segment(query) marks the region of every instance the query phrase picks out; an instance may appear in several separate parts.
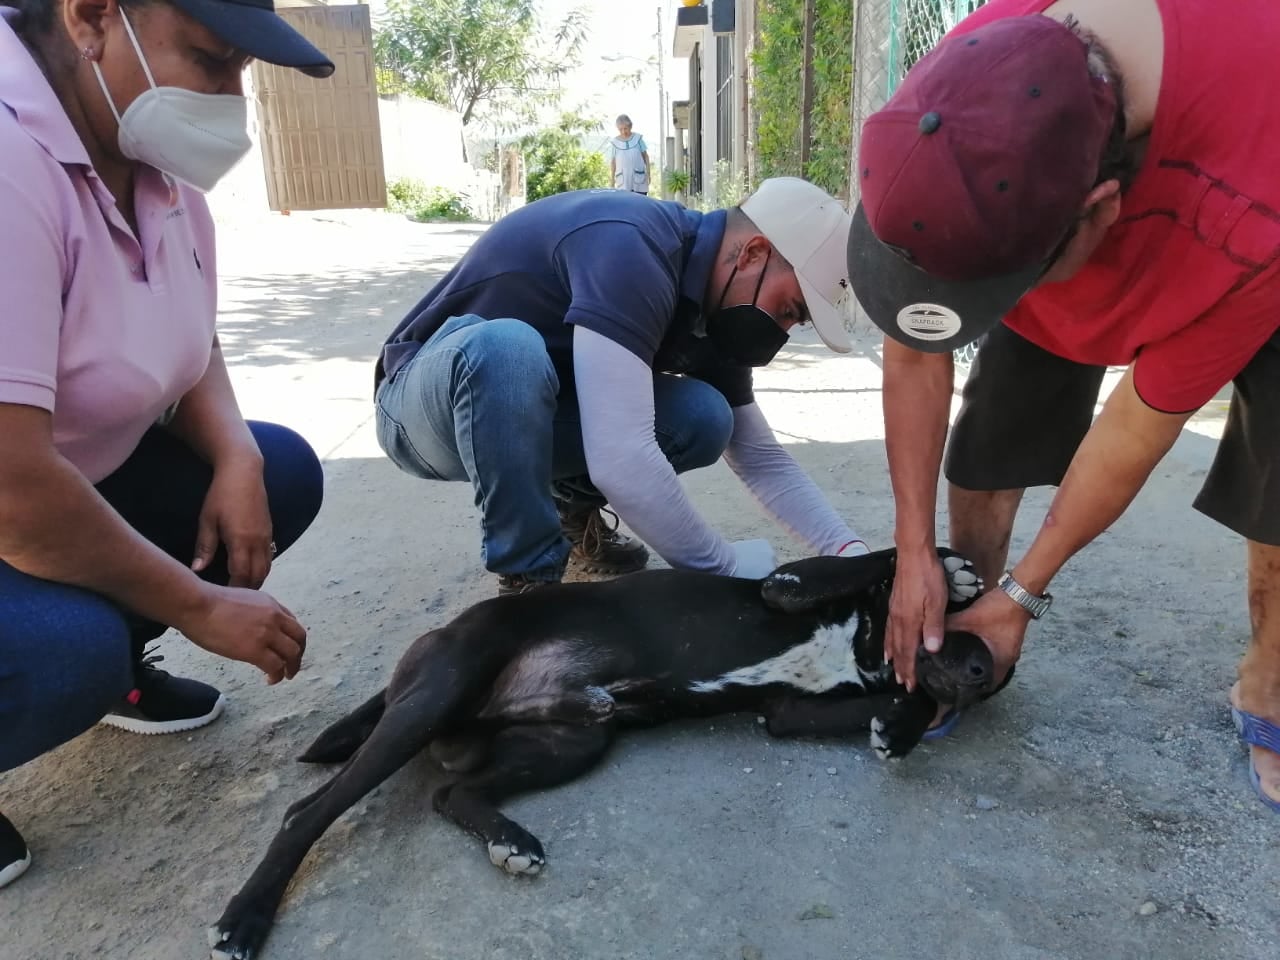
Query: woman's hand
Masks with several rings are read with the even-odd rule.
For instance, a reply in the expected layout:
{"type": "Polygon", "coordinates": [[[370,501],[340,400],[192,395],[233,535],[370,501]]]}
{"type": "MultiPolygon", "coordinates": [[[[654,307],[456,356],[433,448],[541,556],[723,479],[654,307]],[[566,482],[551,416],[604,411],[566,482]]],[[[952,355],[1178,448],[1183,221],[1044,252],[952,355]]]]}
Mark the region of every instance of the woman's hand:
{"type": "Polygon", "coordinates": [[[262,671],[271,685],[294,677],[300,668],[306,645],[307,631],[290,611],[269,595],[261,591],[205,584],[199,608],[175,626],[195,644],[217,655],[251,664],[262,671]]]}
{"type": "Polygon", "coordinates": [[[250,457],[225,461],[217,465],[199,517],[195,553],[191,567],[197,574],[207,568],[220,543],[225,545],[231,587],[260,588],[269,573],[275,550],[261,459],[250,457]]]}

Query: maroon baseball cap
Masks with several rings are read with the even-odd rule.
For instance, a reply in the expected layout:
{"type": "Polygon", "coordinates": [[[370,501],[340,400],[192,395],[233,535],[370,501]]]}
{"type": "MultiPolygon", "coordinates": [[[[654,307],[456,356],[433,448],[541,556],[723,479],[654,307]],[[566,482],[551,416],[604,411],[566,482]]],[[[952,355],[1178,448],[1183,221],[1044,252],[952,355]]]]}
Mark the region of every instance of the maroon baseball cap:
{"type": "Polygon", "coordinates": [[[1073,227],[1095,182],[1118,104],[1112,87],[1089,73],[1086,44],[1062,23],[1041,15],[1009,17],[945,39],[909,71],[897,93],[863,126],[858,162],[861,201],[854,215],[848,246],[849,277],[861,306],[881,330],[901,343],[924,352],[947,352],[969,343],[993,327],[1041,277],[1054,253],[1073,227]]]}

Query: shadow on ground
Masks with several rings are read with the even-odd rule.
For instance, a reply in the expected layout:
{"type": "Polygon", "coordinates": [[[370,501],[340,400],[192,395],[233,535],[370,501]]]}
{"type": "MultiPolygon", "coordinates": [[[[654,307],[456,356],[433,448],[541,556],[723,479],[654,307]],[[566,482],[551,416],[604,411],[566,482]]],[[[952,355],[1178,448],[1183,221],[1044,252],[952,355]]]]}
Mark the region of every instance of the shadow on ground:
{"type": "MultiPolygon", "coordinates": [[[[1128,514],[1060,576],[1053,616],[1034,627],[1015,685],[964,719],[956,735],[892,766],[878,762],[863,743],[771,742],[750,716],[633,734],[585,780],[511,804],[510,811],[546,843],[551,866],[535,881],[510,880],[493,868],[475,841],[435,818],[428,797],[434,775],[421,759],[337,822],[303,866],[263,960],[384,957],[390,960],[778,960],[934,956],[1023,960],[1158,956],[1175,960],[1273,960],[1280,910],[1275,822],[1249,794],[1224,698],[1247,639],[1241,542],[1188,507],[1212,455],[1212,440],[1188,430],[1128,514]]],[[[327,501],[316,526],[278,563],[267,588],[298,613],[311,631],[305,672],[293,682],[269,689],[245,666],[215,660],[173,636],[162,641],[166,667],[216,682],[232,698],[227,717],[205,731],[147,740],[102,727],[0,780],[0,807],[25,831],[37,859],[28,877],[0,894],[0,960],[203,958],[205,929],[252,869],[288,805],[323,782],[326,773],[291,760],[322,728],[382,686],[399,655],[416,636],[492,592],[493,580],[479,565],[477,517],[469,488],[409,479],[378,455],[369,430],[372,361],[387,333],[477,231],[410,231],[388,218],[361,232],[335,223],[307,227],[308,247],[287,223],[224,256],[222,335],[247,413],[296,426],[326,455],[327,501]]],[[[760,403],[796,457],[872,544],[891,541],[893,510],[880,427],[875,339],[863,336],[852,360],[831,358],[806,331],[758,381],[760,403]]],[[[685,476],[686,488],[709,520],[729,538],[770,536],[784,559],[800,555],[721,465],[685,476]]],[[[1015,552],[1029,544],[1050,492],[1031,493],[1015,534],[1015,552]]]]}
{"type": "MultiPolygon", "coordinates": [[[[1236,543],[1188,510],[1168,511],[1187,483],[1182,458],[1204,459],[1193,440],[1121,523],[1063,576],[1054,617],[1036,631],[1014,687],[965,719],[957,735],[893,766],[878,762],[863,743],[771,742],[750,716],[633,734],[586,780],[512,804],[512,812],[547,843],[551,868],[535,881],[510,880],[494,869],[476,843],[432,815],[428,763],[417,761],[341,820],[318,845],[294,888],[264,957],[589,958],[888,957],[943,951],[950,957],[1081,957],[1268,958],[1278,922],[1271,822],[1249,796],[1223,701],[1244,637],[1236,543]]],[[[169,958],[202,955],[202,931],[252,868],[288,804],[321,783],[326,774],[291,761],[321,728],[380,687],[410,640],[493,589],[476,556],[476,519],[466,488],[405,478],[384,462],[348,459],[329,462],[326,511],[269,584],[311,627],[307,670],[292,684],[268,689],[238,665],[218,663],[176,640],[166,643],[167,665],[212,679],[231,694],[233,707],[222,723],[190,736],[146,741],[103,728],[4,778],[0,807],[25,827],[39,860],[29,876],[3,895],[32,957],[119,956],[169,958]],[[379,503],[398,503],[393,531],[379,503]]],[[[798,446],[799,455],[875,479],[830,491],[838,507],[854,514],[887,504],[878,443],[798,446]]],[[[687,478],[702,508],[730,537],[763,532],[747,496],[718,467],[687,478]]]]}

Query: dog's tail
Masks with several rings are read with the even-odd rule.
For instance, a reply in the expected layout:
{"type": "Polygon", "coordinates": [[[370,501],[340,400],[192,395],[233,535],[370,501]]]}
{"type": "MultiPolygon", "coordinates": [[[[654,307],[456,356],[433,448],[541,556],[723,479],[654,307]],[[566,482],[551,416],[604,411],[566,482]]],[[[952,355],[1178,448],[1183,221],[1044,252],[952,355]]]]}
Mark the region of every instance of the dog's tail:
{"type": "Polygon", "coordinates": [[[298,762],[323,764],[345,762],[367,740],[384,713],[386,702],[386,688],[323,731],[299,758],[298,762]]]}

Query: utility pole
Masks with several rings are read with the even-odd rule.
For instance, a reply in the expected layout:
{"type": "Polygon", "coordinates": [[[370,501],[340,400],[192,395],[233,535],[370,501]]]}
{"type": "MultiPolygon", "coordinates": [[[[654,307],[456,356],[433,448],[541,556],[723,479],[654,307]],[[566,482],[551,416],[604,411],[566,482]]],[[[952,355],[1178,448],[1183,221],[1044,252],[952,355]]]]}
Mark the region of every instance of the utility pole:
{"type": "Polygon", "coordinates": [[[666,134],[667,123],[664,78],[664,58],[662,6],[657,6],[657,65],[659,108],[659,131],[658,168],[659,196],[667,200],[665,173],[667,165],[666,148],[667,139],[666,134]]]}

